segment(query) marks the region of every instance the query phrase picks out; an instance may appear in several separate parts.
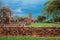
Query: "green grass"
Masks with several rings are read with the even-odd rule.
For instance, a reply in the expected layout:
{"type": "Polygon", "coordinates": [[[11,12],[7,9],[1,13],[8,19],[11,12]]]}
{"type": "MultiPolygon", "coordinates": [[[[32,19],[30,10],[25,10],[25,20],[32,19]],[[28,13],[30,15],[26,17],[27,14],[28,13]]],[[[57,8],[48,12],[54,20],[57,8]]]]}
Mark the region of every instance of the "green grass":
{"type": "Polygon", "coordinates": [[[56,24],[50,23],[33,23],[27,26],[39,27],[58,27],[56,26],[60,27],[60,24],[56,24]]]}
{"type": "Polygon", "coordinates": [[[0,37],[0,40],[60,40],[60,38],[46,38],[34,37],[0,37]]]}

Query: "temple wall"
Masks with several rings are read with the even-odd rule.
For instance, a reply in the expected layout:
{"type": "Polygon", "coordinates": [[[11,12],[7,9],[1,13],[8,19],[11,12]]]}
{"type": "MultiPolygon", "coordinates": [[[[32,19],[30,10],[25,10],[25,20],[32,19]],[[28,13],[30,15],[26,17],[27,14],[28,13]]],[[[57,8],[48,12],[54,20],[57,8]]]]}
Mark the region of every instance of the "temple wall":
{"type": "Polygon", "coordinates": [[[0,27],[0,36],[33,36],[46,37],[60,37],[60,27],[0,27]]]}

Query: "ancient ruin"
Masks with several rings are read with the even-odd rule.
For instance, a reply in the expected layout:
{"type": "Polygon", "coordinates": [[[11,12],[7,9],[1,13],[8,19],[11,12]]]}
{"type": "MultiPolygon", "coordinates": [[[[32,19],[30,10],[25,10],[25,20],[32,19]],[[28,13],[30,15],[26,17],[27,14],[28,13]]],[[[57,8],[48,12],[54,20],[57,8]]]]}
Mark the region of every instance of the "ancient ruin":
{"type": "MultiPolygon", "coordinates": [[[[4,6],[1,10],[0,8],[1,19],[0,17],[0,23],[4,24],[5,23],[9,24],[10,22],[10,25],[13,21],[14,23],[14,20],[12,16],[11,17],[12,12],[10,8],[7,6],[5,8],[4,6]]],[[[22,18],[19,18],[19,22],[17,23],[28,24],[29,24],[35,21],[32,17],[31,13],[29,12],[27,17],[23,18],[21,22],[20,19],[22,18]],[[29,20],[29,21],[28,22],[28,20],[29,20]]]]}
{"type": "Polygon", "coordinates": [[[11,11],[8,6],[1,8],[0,11],[1,16],[0,21],[2,23],[10,23],[11,19],[11,11]]]}

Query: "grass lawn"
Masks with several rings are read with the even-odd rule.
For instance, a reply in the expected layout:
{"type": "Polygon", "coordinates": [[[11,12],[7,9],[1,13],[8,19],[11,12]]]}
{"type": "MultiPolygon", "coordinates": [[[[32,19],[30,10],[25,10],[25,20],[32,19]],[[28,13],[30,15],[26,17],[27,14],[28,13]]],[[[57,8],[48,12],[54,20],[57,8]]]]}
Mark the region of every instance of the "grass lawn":
{"type": "Polygon", "coordinates": [[[60,40],[60,38],[45,38],[33,37],[0,37],[0,40],[60,40]]]}
{"type": "Polygon", "coordinates": [[[35,26],[40,27],[40,26],[43,27],[58,27],[56,26],[60,27],[60,24],[56,24],[50,23],[33,23],[27,26],[30,26],[37,27],[35,26]]]}

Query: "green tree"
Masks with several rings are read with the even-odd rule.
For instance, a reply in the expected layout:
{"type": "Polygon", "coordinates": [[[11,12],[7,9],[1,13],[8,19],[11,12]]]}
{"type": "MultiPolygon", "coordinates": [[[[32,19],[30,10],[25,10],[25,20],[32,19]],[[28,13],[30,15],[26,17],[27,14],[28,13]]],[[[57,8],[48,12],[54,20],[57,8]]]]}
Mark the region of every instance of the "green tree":
{"type": "MultiPolygon", "coordinates": [[[[59,15],[60,15],[60,0],[51,0],[46,3],[44,4],[46,5],[45,10],[50,16],[51,14],[53,19],[54,18],[59,15]]],[[[53,21],[54,23],[54,20],[53,21]]]]}
{"type": "Polygon", "coordinates": [[[47,18],[44,16],[38,16],[37,19],[38,22],[41,22],[47,18]]]}
{"type": "Polygon", "coordinates": [[[17,15],[12,18],[17,22],[19,22],[20,16],[17,16],[17,15]]]}
{"type": "Polygon", "coordinates": [[[60,15],[59,17],[57,16],[58,17],[54,18],[55,23],[56,22],[60,22],[60,15]]]}

